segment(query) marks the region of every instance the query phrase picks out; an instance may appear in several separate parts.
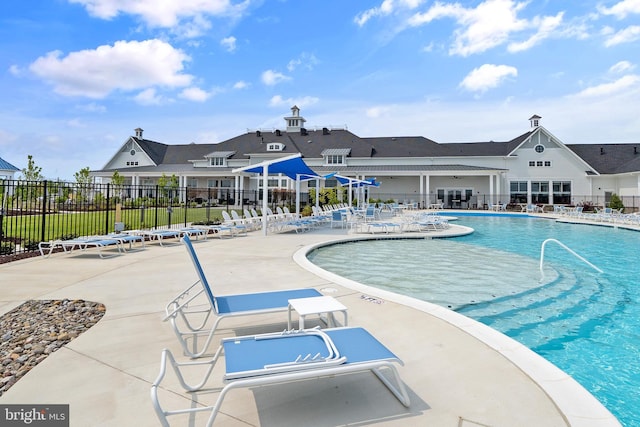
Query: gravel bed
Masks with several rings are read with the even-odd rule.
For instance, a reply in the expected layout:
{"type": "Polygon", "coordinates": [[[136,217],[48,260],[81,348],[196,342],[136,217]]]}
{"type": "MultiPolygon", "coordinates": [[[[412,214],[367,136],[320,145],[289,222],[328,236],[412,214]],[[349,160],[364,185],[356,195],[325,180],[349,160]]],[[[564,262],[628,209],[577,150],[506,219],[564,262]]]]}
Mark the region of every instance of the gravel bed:
{"type": "Polygon", "coordinates": [[[34,367],[60,348],[96,324],[104,316],[106,308],[103,304],[89,301],[63,299],[65,300],[29,300],[0,317],[0,396],[18,381],[34,367]]]}

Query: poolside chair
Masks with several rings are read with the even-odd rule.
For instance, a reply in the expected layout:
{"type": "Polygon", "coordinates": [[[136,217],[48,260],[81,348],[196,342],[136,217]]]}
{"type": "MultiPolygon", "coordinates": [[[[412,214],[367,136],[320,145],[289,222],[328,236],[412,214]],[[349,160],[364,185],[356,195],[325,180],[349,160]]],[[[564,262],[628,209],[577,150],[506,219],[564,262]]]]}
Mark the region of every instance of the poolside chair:
{"type": "Polygon", "coordinates": [[[221,213],[223,217],[223,225],[232,229],[233,235],[238,236],[247,236],[247,226],[244,224],[242,219],[233,220],[227,211],[222,210],[221,213]]]}
{"type": "Polygon", "coordinates": [[[192,415],[196,412],[211,411],[206,426],[212,425],[227,393],[235,388],[252,387],[359,372],[372,371],[405,407],[409,407],[410,399],[394,363],[403,364],[401,360],[367,331],[362,328],[345,327],[325,330],[314,329],[240,337],[224,338],[213,359],[187,362],[177,362],[170,351],[166,349],[162,352],[160,372],[151,389],[152,403],[162,425],[169,426],[168,416],[183,414],[192,415]],[[193,405],[188,409],[170,410],[163,409],[158,394],[169,364],[173,370],[181,386],[187,391],[194,392],[203,388],[222,353],[224,353],[225,369],[223,380],[225,384],[213,406],[193,405]],[[198,365],[205,371],[199,383],[195,385],[187,384],[182,372],[183,367],[191,370],[198,365]]]}
{"type": "Polygon", "coordinates": [[[106,236],[89,236],[87,237],[82,237],[66,240],[56,240],[45,242],[40,242],[38,246],[40,253],[44,258],[48,257],[58,248],[62,249],[64,253],[70,254],[75,250],[85,251],[90,248],[96,248],[100,258],[107,258],[122,254],[124,250],[123,242],[119,239],[106,236]],[[109,254],[102,253],[102,250],[109,247],[115,247],[117,252],[109,254]]]}
{"type": "Polygon", "coordinates": [[[194,265],[198,279],[195,283],[175,297],[166,307],[166,315],[164,320],[169,320],[176,335],[186,355],[193,357],[199,357],[205,354],[212,340],[214,334],[221,320],[229,317],[253,315],[288,311],[288,299],[322,296],[320,292],[312,288],[304,288],[244,294],[228,295],[221,296],[214,293],[205,275],[196,253],[188,236],[181,239],[194,265]],[[193,306],[201,302],[196,299],[203,293],[208,303],[206,308],[193,306]],[[198,349],[198,337],[206,336],[202,348],[198,349]],[[210,315],[216,316],[212,326],[208,328],[210,315]]]}

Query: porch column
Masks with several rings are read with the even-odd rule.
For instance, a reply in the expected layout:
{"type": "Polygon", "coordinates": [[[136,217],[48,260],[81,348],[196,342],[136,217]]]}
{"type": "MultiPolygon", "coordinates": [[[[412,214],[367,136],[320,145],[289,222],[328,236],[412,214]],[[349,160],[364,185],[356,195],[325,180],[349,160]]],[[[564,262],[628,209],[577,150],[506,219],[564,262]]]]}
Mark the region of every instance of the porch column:
{"type": "MultiPolygon", "coordinates": [[[[501,173],[497,173],[496,176],[496,195],[497,199],[500,199],[501,197],[501,183],[502,177],[501,173]]],[[[498,203],[506,203],[502,200],[497,200],[498,203]]]]}
{"type": "Polygon", "coordinates": [[[548,184],[549,188],[549,204],[553,205],[554,204],[553,195],[553,181],[550,180],[548,184]]]}
{"type": "Polygon", "coordinates": [[[186,176],[181,176],[183,175],[179,176],[179,186],[185,190],[179,194],[181,195],[180,200],[181,202],[186,203],[187,199],[188,183],[188,177],[186,176]]]}
{"type": "Polygon", "coordinates": [[[240,196],[237,198],[240,200],[239,206],[242,206],[243,201],[244,197],[244,180],[245,182],[244,176],[240,175],[238,175],[239,185],[239,190],[240,196]]]}
{"type": "Polygon", "coordinates": [[[495,203],[494,192],[494,174],[490,174],[489,177],[489,202],[490,204],[494,204],[495,203]]]}
{"type": "Polygon", "coordinates": [[[240,176],[239,175],[235,175],[234,178],[234,207],[238,206],[239,185],[240,179],[239,181],[240,176]]]}

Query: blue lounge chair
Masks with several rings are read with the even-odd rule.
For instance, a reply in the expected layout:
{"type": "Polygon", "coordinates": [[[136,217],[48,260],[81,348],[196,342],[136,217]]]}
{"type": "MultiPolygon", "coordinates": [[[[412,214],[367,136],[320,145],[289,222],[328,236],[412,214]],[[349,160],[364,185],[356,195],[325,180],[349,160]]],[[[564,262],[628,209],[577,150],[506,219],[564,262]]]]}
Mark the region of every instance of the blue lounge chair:
{"type": "Polygon", "coordinates": [[[167,305],[165,320],[169,320],[181,344],[186,355],[193,357],[199,357],[205,354],[211,342],[216,329],[221,320],[228,317],[262,314],[284,311],[288,311],[288,299],[303,298],[321,296],[320,292],[312,288],[305,288],[275,291],[246,294],[227,295],[221,296],[214,293],[206,277],[189,237],[185,235],[181,239],[194,265],[198,278],[196,282],[177,296],[167,305]],[[192,306],[198,302],[197,298],[204,293],[208,303],[205,309],[192,306]],[[207,336],[202,348],[198,351],[198,336],[207,336]],[[213,314],[216,318],[212,327],[207,329],[209,317],[213,314]],[[198,319],[199,324],[194,324],[194,318],[198,319]],[[181,329],[179,323],[186,327],[186,330],[181,329]]]}
{"type": "Polygon", "coordinates": [[[240,337],[224,338],[214,357],[209,360],[177,362],[170,351],[165,349],[162,354],[160,372],[151,389],[151,396],[154,408],[163,426],[169,426],[168,416],[206,411],[211,411],[206,426],[212,425],[227,393],[235,388],[259,386],[357,372],[370,371],[378,377],[382,382],[406,408],[411,404],[408,394],[394,363],[402,364],[401,360],[367,331],[362,328],[349,327],[322,330],[314,329],[240,337]],[[194,405],[191,408],[167,411],[162,408],[158,394],[167,369],[167,362],[173,369],[181,386],[187,391],[193,392],[202,389],[207,382],[217,361],[223,352],[225,363],[224,385],[214,405],[205,407],[194,405]],[[205,373],[198,384],[192,385],[186,383],[181,368],[186,367],[193,372],[195,366],[201,366],[205,373]]]}

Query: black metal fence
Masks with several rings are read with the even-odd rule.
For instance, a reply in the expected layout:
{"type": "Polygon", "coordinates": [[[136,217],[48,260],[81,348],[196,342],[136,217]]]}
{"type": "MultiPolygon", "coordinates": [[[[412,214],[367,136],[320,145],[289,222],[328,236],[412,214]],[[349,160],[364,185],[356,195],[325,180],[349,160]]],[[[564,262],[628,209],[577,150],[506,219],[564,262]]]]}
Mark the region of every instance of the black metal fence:
{"type": "MultiPolygon", "coordinates": [[[[83,184],[53,181],[36,181],[0,180],[0,256],[37,251],[39,242],[83,236],[107,234],[121,228],[126,230],[160,228],[176,228],[192,223],[215,223],[221,220],[221,211],[234,209],[240,211],[262,205],[262,193],[255,191],[237,191],[225,188],[184,188],[172,187],[99,184],[83,184]]],[[[268,192],[268,204],[274,211],[276,206],[295,207],[295,192],[287,190],[273,190],[268,192]]],[[[308,195],[304,194],[300,199],[308,201],[308,195]]]]}
{"type": "MultiPolygon", "coordinates": [[[[38,181],[0,180],[0,257],[15,254],[38,251],[38,242],[92,235],[107,234],[121,228],[128,230],[158,228],[173,228],[195,223],[214,223],[221,220],[221,210],[235,210],[242,214],[245,209],[255,208],[259,211],[262,206],[262,191],[247,190],[239,191],[229,188],[201,188],[139,185],[86,184],[52,181],[38,181]]],[[[508,203],[507,209],[521,211],[523,201],[507,195],[490,195],[476,194],[468,198],[436,200],[434,194],[422,196],[414,193],[377,193],[369,198],[368,202],[383,202],[414,203],[423,208],[433,203],[443,203],[445,208],[464,209],[487,209],[490,204],[498,202],[508,203]]],[[[274,210],[278,206],[287,206],[293,211],[296,205],[296,192],[288,189],[273,189],[268,191],[268,206],[274,210]]],[[[346,203],[349,199],[345,187],[321,190],[319,204],[346,203]]],[[[585,211],[610,205],[606,197],[588,197],[571,195],[568,205],[585,205],[585,211]]],[[[311,213],[308,204],[315,204],[315,190],[299,195],[301,209],[307,206],[304,213],[311,213]]],[[[626,212],[637,211],[640,204],[640,197],[626,197],[621,197],[626,212]]],[[[358,194],[352,194],[352,204],[358,200],[358,194]]]]}

